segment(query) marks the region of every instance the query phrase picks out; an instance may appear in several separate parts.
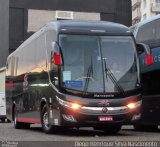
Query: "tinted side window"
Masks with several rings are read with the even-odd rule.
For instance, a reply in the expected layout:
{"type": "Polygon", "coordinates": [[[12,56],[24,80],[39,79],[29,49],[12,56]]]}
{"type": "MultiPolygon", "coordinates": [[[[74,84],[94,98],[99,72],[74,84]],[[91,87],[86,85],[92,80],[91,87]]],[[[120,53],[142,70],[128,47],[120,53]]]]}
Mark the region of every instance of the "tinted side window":
{"type": "Polygon", "coordinates": [[[17,75],[20,75],[28,72],[35,68],[36,64],[35,66],[35,45],[33,41],[29,43],[18,51],[16,54],[16,55],[18,58],[17,71],[17,75]]]}
{"type": "Polygon", "coordinates": [[[148,42],[149,40],[149,42],[154,40],[155,39],[156,31],[156,23],[154,22],[150,22],[150,23],[143,25],[145,26],[140,27],[140,28],[137,34],[137,38],[136,39],[138,43],[142,42],[146,42],[147,41],[148,42]]]}
{"type": "Polygon", "coordinates": [[[157,20],[156,21],[156,40],[159,40],[160,43],[160,19],[159,19],[157,20]]]}
{"type": "Polygon", "coordinates": [[[46,52],[45,39],[45,35],[44,34],[42,35],[38,38],[35,40],[35,45],[36,55],[35,59],[36,57],[36,65],[38,69],[39,67],[39,71],[40,70],[46,71],[46,52]]]}
{"type": "Polygon", "coordinates": [[[53,53],[51,53],[52,47],[52,42],[56,42],[57,40],[57,36],[55,31],[54,30],[50,30],[46,32],[46,42],[47,54],[47,58],[49,65],[51,62],[51,67],[50,65],[48,66],[52,69],[57,67],[57,66],[53,64],[52,59],[53,61],[52,56],[53,58],[53,53]]]}
{"type": "Polygon", "coordinates": [[[53,57],[52,46],[52,42],[56,42],[57,40],[57,36],[55,31],[54,30],[50,30],[46,32],[46,43],[47,53],[48,67],[50,71],[49,74],[50,72],[50,79],[51,81],[54,85],[55,86],[58,88],[58,83],[59,85],[58,81],[59,83],[58,79],[59,75],[58,77],[58,66],[53,63],[53,57]]]}

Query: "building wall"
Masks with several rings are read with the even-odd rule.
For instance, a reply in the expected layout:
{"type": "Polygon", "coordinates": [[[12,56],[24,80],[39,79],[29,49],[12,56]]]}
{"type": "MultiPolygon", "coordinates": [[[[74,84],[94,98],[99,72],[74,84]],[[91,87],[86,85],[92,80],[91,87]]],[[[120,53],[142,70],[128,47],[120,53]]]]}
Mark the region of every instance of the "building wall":
{"type": "MultiPolygon", "coordinates": [[[[132,6],[131,0],[115,0],[116,7],[116,11],[115,12],[116,16],[114,17],[116,17],[116,21],[115,22],[123,24],[129,26],[132,24],[132,9],[131,4],[132,6]]],[[[107,1],[111,1],[113,0],[109,0],[107,1]]]]}
{"type": "Polygon", "coordinates": [[[97,19],[116,22],[124,24],[128,26],[132,25],[131,24],[131,1],[129,0],[10,0],[10,38],[9,43],[10,41],[9,48],[10,52],[14,51],[15,49],[35,31],[40,27],[44,25],[47,21],[55,19],[54,14],[55,14],[55,10],[72,11],[75,13],[76,18],[86,19],[88,18],[93,19],[97,18],[97,19]],[[44,16],[42,15],[38,15],[40,14],[44,14],[44,16]],[[47,17],[45,17],[46,15],[47,13],[47,17]]]}
{"type": "Polygon", "coordinates": [[[154,15],[154,13],[152,13],[151,8],[153,0],[144,0],[146,1],[143,0],[141,6],[141,10],[142,14],[141,21],[154,15]]]}
{"type": "Polygon", "coordinates": [[[132,24],[135,24],[146,19],[156,15],[159,14],[160,14],[160,0],[140,0],[132,0],[132,15],[133,13],[132,17],[133,16],[132,20],[132,24]],[[137,5],[138,6],[136,7],[135,7],[138,2],[138,1],[139,1],[140,1],[140,5],[137,5]],[[140,9],[140,13],[134,13],[139,9],[140,9]],[[139,19],[136,20],[134,15],[137,14],[137,18],[139,19]],[[135,1],[137,1],[137,2],[137,3],[135,3],[135,1]],[[134,2],[134,5],[133,4],[134,2]]]}
{"type": "Polygon", "coordinates": [[[0,0],[0,67],[1,67],[5,66],[7,55],[8,57],[8,52],[9,44],[8,46],[9,42],[8,38],[9,30],[9,25],[8,27],[9,23],[9,0],[0,0]]]}

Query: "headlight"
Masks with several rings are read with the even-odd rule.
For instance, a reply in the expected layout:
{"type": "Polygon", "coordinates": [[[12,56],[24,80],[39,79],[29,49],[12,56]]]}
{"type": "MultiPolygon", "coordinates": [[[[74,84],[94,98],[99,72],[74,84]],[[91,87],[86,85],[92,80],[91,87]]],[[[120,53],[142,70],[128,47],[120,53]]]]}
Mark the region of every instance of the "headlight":
{"type": "Polygon", "coordinates": [[[81,105],[77,104],[78,103],[73,103],[65,101],[61,99],[56,96],[57,99],[60,105],[70,108],[74,110],[77,110],[81,108],[81,105]]]}
{"type": "Polygon", "coordinates": [[[137,108],[136,107],[135,103],[131,103],[126,106],[131,109],[137,108]]]}
{"type": "Polygon", "coordinates": [[[81,107],[80,105],[76,103],[72,103],[71,106],[72,109],[77,110],[81,107]]]}
{"type": "Polygon", "coordinates": [[[137,102],[133,103],[135,102],[131,103],[130,103],[126,106],[130,109],[134,109],[141,106],[142,102],[143,101],[139,101],[137,102]]]}

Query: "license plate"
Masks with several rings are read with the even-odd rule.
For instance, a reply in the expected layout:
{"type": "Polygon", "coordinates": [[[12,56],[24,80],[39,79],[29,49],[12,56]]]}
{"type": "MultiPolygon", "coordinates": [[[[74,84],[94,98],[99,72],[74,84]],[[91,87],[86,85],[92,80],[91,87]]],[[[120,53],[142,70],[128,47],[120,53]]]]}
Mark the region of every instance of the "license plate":
{"type": "Polygon", "coordinates": [[[113,121],[113,117],[111,116],[99,116],[99,121],[103,121],[101,122],[106,121],[110,121],[108,122],[113,121]]]}

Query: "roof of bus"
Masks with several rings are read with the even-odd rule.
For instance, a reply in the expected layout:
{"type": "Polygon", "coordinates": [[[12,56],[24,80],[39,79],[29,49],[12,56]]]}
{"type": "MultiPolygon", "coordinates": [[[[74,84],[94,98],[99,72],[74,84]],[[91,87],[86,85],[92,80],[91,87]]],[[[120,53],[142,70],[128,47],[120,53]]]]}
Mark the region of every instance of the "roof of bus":
{"type": "Polygon", "coordinates": [[[114,34],[125,35],[129,35],[130,33],[129,28],[121,24],[111,22],[101,21],[90,21],[74,20],[57,20],[59,21],[55,21],[48,23],[48,25],[55,26],[56,26],[58,32],[76,32],[74,33],[78,32],[82,33],[84,32],[89,33],[87,32],[94,33],[101,33],[114,34]]]}
{"type": "Polygon", "coordinates": [[[160,19],[160,14],[155,16],[154,16],[144,20],[140,22],[139,23],[132,26],[131,27],[137,26],[136,27],[138,28],[146,24],[155,20],[160,19]]]}
{"type": "Polygon", "coordinates": [[[91,21],[73,20],[56,20],[58,21],[54,21],[50,22],[35,33],[25,41],[12,53],[7,57],[9,58],[14,54],[20,49],[22,48],[35,38],[37,37],[46,30],[50,28],[56,30],[58,34],[59,33],[72,33],[83,34],[87,33],[92,34],[100,34],[120,36],[123,35],[125,36],[132,35],[132,34],[128,27],[125,26],[121,24],[111,22],[103,21],[91,21]]]}

